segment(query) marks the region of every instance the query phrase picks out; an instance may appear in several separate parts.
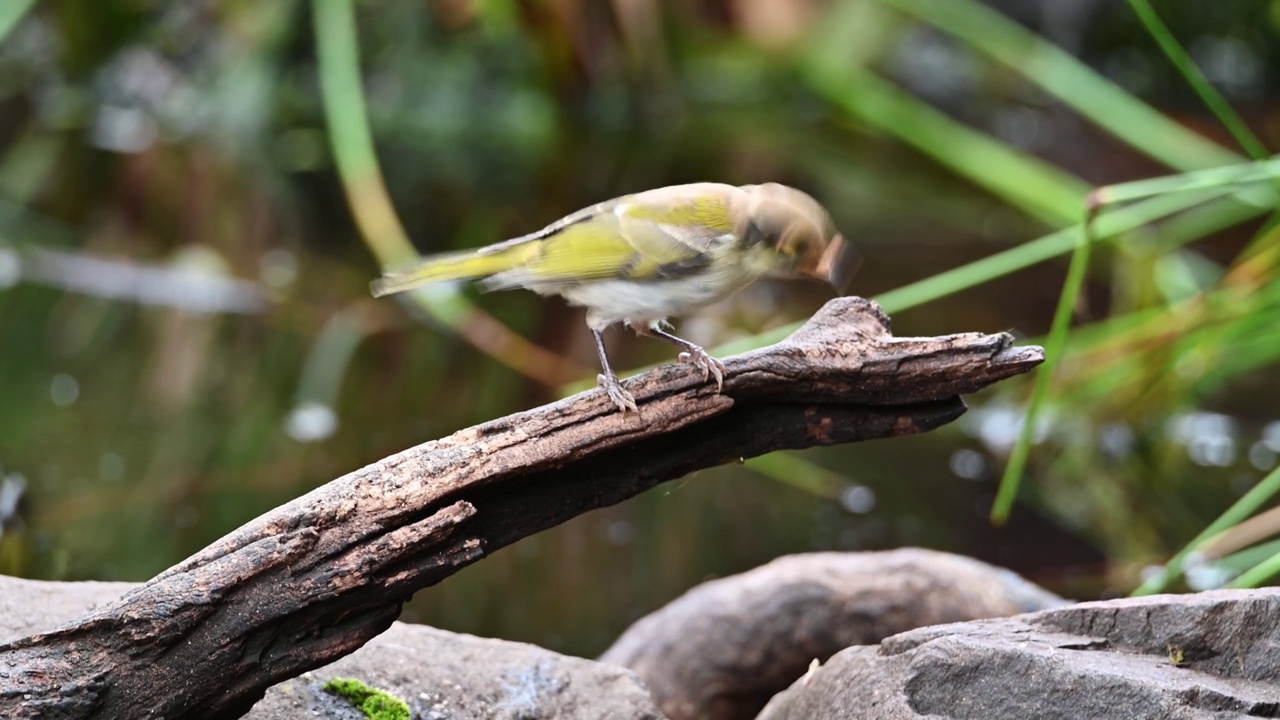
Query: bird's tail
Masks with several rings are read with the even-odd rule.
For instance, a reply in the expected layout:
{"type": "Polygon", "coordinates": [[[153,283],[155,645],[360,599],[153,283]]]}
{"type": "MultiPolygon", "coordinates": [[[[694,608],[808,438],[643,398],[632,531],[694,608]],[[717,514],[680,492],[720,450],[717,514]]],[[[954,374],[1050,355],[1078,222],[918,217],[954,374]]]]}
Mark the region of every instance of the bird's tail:
{"type": "Polygon", "coordinates": [[[379,297],[412,289],[428,283],[441,281],[480,278],[514,268],[523,263],[526,253],[526,249],[519,246],[507,248],[493,246],[483,250],[437,255],[424,258],[415,265],[399,270],[386,272],[381,278],[372,282],[370,287],[373,295],[379,297]]]}

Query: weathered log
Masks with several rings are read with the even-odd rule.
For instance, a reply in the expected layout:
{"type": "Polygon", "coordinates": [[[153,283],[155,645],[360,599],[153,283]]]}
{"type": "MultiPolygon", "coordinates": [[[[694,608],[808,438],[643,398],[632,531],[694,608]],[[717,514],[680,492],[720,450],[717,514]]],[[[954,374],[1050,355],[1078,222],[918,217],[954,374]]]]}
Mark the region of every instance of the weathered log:
{"type": "Polygon", "coordinates": [[[408,596],[503,546],[594,508],[611,505],[692,470],[772,451],[916,433],[951,421],[965,410],[959,396],[1028,370],[1044,359],[1039,347],[1013,347],[1010,335],[967,334],[933,338],[894,338],[879,307],[858,297],[833,300],[791,337],[776,345],[728,359],[723,394],[689,367],[663,366],[627,383],[640,405],[640,414],[620,414],[602,392],[594,391],[480,425],[412,448],[341,477],[250,522],[118,600],[59,629],[0,644],[0,717],[232,717],[245,713],[269,686],[349,653],[389,626],[408,596]]]}

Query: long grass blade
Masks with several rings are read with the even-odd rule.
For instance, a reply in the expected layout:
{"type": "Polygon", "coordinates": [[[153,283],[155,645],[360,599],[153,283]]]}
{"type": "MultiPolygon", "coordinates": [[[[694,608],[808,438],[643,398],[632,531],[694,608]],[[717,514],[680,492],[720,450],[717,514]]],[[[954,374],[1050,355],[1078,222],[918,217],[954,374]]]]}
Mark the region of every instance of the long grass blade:
{"type": "Polygon", "coordinates": [[[1045,347],[1045,361],[1036,374],[1030,399],[1019,436],[1013,448],[1000,483],[990,517],[995,524],[1002,525],[1007,521],[1018,492],[1034,436],[1037,421],[1044,407],[1055,369],[1063,354],[1065,348],[1073,313],[1082,290],[1094,241],[1094,220],[1099,207],[1095,204],[1089,204],[1085,220],[1081,227],[1045,347]]]}
{"type": "Polygon", "coordinates": [[[1280,553],[1276,553],[1239,575],[1225,586],[1231,588],[1256,588],[1267,582],[1280,573],[1280,553]]]}
{"type": "MultiPolygon", "coordinates": [[[[1202,531],[1159,570],[1148,577],[1132,592],[1130,596],[1142,596],[1161,592],[1182,575],[1188,558],[1221,533],[1245,520],[1280,492],[1280,467],[1266,476],[1202,531]]],[[[1236,582],[1252,580],[1245,573],[1236,582]]]]}
{"type": "Polygon", "coordinates": [[[1130,6],[1170,60],[1208,107],[1250,156],[1258,160],[1268,157],[1270,153],[1203,73],[1147,0],[1129,0],[1130,6]]]}
{"type": "Polygon", "coordinates": [[[383,181],[367,119],[367,112],[359,67],[354,7],[351,0],[313,0],[313,8],[322,99],[336,164],[353,213],[365,240],[384,267],[403,265],[417,258],[417,254],[399,220],[383,181]]]}
{"type": "Polygon", "coordinates": [[[1192,170],[1239,162],[1240,156],[1185,127],[1142,102],[1065,51],[1033,33],[987,5],[973,0],[878,0],[883,6],[895,9],[961,40],[974,50],[985,54],[1065,103],[1106,131],[1152,158],[1176,170],[1192,170]]]}
{"type": "MultiPolygon", "coordinates": [[[[1082,229],[1078,224],[982,259],[885,293],[875,298],[887,312],[891,313],[922,305],[1059,256],[1073,249],[1082,229]]],[[[1096,230],[1098,239],[1105,239],[1169,217],[1206,202],[1220,199],[1232,194],[1230,189],[1218,188],[1157,197],[1106,213],[1098,218],[1096,230]]],[[[1252,207],[1234,199],[1229,205],[1242,205],[1241,212],[1223,216],[1228,225],[1238,222],[1241,215],[1246,217],[1263,212],[1262,208],[1252,207]]],[[[1256,193],[1247,198],[1258,198],[1256,193]]]]}
{"type": "Polygon", "coordinates": [[[35,0],[10,0],[0,4],[0,41],[4,40],[18,23],[25,17],[27,13],[35,4],[35,0]]]}
{"type": "Polygon", "coordinates": [[[1079,199],[1090,189],[1086,184],[1053,166],[1020,152],[985,134],[962,125],[915,97],[866,70],[849,70],[836,74],[827,64],[809,63],[807,69],[808,81],[834,103],[855,117],[897,137],[950,169],[1028,213],[1055,227],[1073,222],[1078,214],[1079,199]]]}
{"type": "Polygon", "coordinates": [[[1205,170],[1147,179],[1105,186],[1095,191],[1101,204],[1110,205],[1172,193],[1226,186],[1235,186],[1273,181],[1280,177],[1280,159],[1274,158],[1258,162],[1242,163],[1205,170]]]}
{"type": "Polygon", "coordinates": [[[745,460],[743,464],[750,469],[767,477],[812,495],[829,499],[837,499],[842,491],[851,485],[849,478],[811,462],[791,452],[775,452],[745,460]]]}

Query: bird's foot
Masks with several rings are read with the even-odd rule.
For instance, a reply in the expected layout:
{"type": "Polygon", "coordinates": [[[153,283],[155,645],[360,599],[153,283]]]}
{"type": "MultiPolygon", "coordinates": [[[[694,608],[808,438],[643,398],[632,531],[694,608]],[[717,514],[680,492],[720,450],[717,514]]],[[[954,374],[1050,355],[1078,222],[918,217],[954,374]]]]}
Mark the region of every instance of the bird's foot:
{"type": "Polygon", "coordinates": [[[633,395],[624,388],[621,382],[614,373],[599,374],[596,381],[620,411],[625,412],[630,411],[638,413],[638,408],[633,395]]]}
{"type": "Polygon", "coordinates": [[[715,378],[717,385],[717,392],[722,392],[724,374],[726,370],[724,363],[708,354],[702,347],[690,344],[687,350],[678,355],[678,361],[691,364],[703,371],[703,380],[705,381],[711,377],[715,378]]]}

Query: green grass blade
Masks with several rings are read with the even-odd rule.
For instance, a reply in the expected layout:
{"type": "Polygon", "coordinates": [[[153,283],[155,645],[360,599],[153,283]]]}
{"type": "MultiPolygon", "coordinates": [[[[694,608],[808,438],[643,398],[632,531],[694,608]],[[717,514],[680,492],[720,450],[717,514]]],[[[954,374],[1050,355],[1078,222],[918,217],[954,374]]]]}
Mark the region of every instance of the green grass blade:
{"type": "Polygon", "coordinates": [[[1280,573],[1280,553],[1276,553],[1242,573],[1225,586],[1231,588],[1256,588],[1267,582],[1280,573]]]}
{"type": "Polygon", "coordinates": [[[364,238],[384,267],[406,264],[418,256],[399,221],[384,184],[367,119],[367,112],[360,74],[353,0],[312,0],[322,100],[337,168],[347,191],[348,200],[364,238]]]}
{"type": "Polygon", "coordinates": [[[1054,371],[1063,354],[1074,310],[1084,283],[1094,239],[1093,234],[1094,208],[1090,208],[1090,214],[1079,230],[1075,247],[1045,347],[1045,362],[1037,371],[1030,400],[1019,437],[1013,448],[1004,472],[991,513],[992,522],[1002,526],[1007,520],[1017,495],[1034,435],[1037,421],[1047,398],[1054,371]]]}
{"type": "Polygon", "coordinates": [[[1159,162],[1177,170],[1191,170],[1238,162],[1241,158],[1236,154],[1199,135],[1140,101],[1063,50],[1033,33],[987,5],[971,0],[879,0],[880,4],[906,14],[951,35],[1010,69],[1068,105],[1106,131],[1159,162]]]}
{"type": "Polygon", "coordinates": [[[10,0],[0,4],[0,41],[3,41],[35,4],[35,0],[10,0]]]}
{"type": "MultiPolygon", "coordinates": [[[[1131,596],[1149,595],[1165,590],[1169,584],[1182,575],[1188,557],[1202,547],[1205,543],[1229,528],[1243,521],[1259,509],[1280,491],[1280,467],[1267,475],[1167,562],[1163,568],[1149,577],[1134,590],[1131,596]]],[[[1252,581],[1251,571],[1238,578],[1235,582],[1252,581]]]]}
{"type": "Polygon", "coordinates": [[[1171,193],[1225,186],[1234,186],[1273,181],[1280,177],[1280,159],[1274,158],[1258,162],[1241,163],[1205,170],[1147,179],[1105,186],[1096,191],[1099,202],[1106,206],[1171,193]]]}
{"type": "Polygon", "coordinates": [[[1251,157],[1260,160],[1270,155],[1266,148],[1205,76],[1147,0],[1129,0],[1130,6],[1170,60],[1208,107],[1251,157]]]}
{"type": "Polygon", "coordinates": [[[1275,555],[1280,553],[1280,539],[1273,539],[1264,541],[1211,561],[1216,565],[1234,574],[1238,575],[1261,563],[1275,555]]]}
{"type": "Polygon", "coordinates": [[[771,453],[746,460],[744,466],[762,475],[812,495],[829,499],[837,499],[842,491],[851,484],[847,477],[813,463],[790,452],[783,451],[771,453]]]}
{"type": "Polygon", "coordinates": [[[1053,166],[1018,151],[1005,144],[953,120],[917,98],[873,74],[862,70],[835,70],[830,63],[809,62],[805,68],[810,84],[834,103],[855,117],[897,137],[950,169],[1028,213],[1055,227],[1072,222],[1077,218],[1080,199],[1090,189],[1088,185],[1053,166]]]}
{"type": "MultiPolygon", "coordinates": [[[[875,298],[889,314],[918,306],[1012,273],[1066,253],[1074,247],[1082,228],[1077,224],[971,263],[885,293],[875,298]]],[[[1229,195],[1231,190],[1219,188],[1158,197],[1107,213],[1096,220],[1097,238],[1104,239],[1158,221],[1202,203],[1229,195]]]]}

